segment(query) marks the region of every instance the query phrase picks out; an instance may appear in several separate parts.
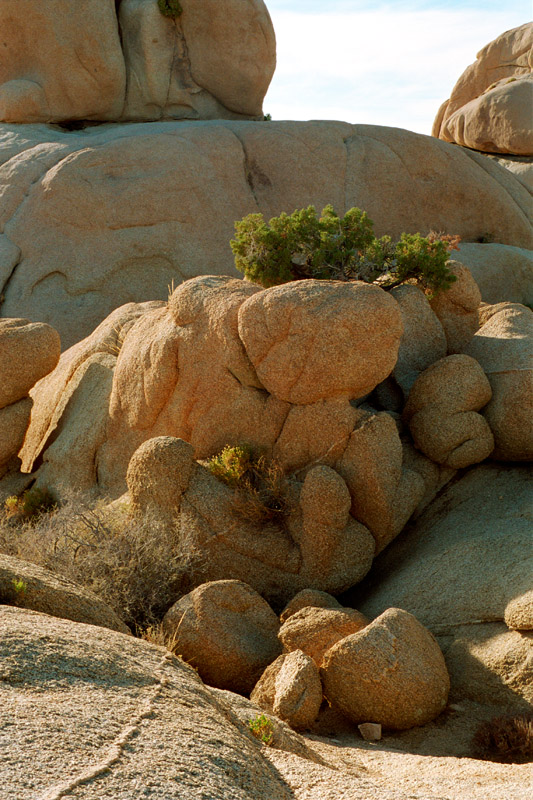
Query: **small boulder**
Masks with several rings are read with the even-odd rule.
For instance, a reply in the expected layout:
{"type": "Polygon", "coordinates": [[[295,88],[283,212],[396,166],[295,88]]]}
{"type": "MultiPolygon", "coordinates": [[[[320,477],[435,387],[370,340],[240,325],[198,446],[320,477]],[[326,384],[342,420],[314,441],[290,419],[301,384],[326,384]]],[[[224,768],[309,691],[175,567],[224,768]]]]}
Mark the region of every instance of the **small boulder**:
{"type": "Polygon", "coordinates": [[[286,622],[290,617],[301,609],[308,607],[320,608],[343,609],[342,605],[330,594],[323,591],[311,589],[304,589],[296,594],[285,607],[280,616],[281,623],[286,622]]]}
{"type": "Polygon", "coordinates": [[[248,585],[238,580],[222,580],[207,583],[200,586],[174,604],[163,619],[163,627],[167,635],[174,639],[173,649],[198,670],[201,677],[209,685],[245,694],[250,692],[264,670],[282,651],[277,637],[279,622],[277,616],[263,598],[248,585]]]}
{"type": "Polygon", "coordinates": [[[437,292],[430,301],[430,306],[440,321],[446,337],[448,354],[461,353],[479,327],[478,310],[481,303],[481,292],[469,269],[457,261],[448,261],[447,266],[451,273],[455,275],[456,280],[448,290],[437,292]]]}
{"type": "Polygon", "coordinates": [[[322,608],[304,607],[295,613],[281,626],[278,636],[283,645],[284,652],[300,650],[312,658],[318,667],[322,664],[325,653],[337,642],[347,636],[358,632],[368,625],[369,621],[364,615],[354,609],[342,608],[322,608]]]}
{"type": "Polygon", "coordinates": [[[489,402],[492,394],[490,384],[479,363],[469,355],[457,354],[439,360],[425,371],[414,384],[404,411],[404,420],[408,425],[415,444],[428,458],[441,465],[455,469],[463,468],[482,461],[490,455],[494,447],[494,439],[490,428],[484,417],[476,412],[489,402]]]}
{"type": "Polygon", "coordinates": [[[326,697],[331,704],[338,707],[356,725],[370,719],[388,728],[401,730],[424,724],[435,718],[446,706],[450,683],[443,655],[434,637],[409,613],[397,608],[390,608],[361,631],[346,637],[333,646],[326,654],[321,672],[326,697]]]}
{"type": "Polygon", "coordinates": [[[297,731],[309,728],[317,717],[322,701],[322,686],[317,666],[311,658],[299,649],[280,656],[265,670],[252,692],[250,699],[266,711],[275,714],[297,731]]]}
{"type": "Polygon", "coordinates": [[[521,631],[529,631],[533,630],[533,589],[514,598],[507,604],[504,614],[504,620],[508,628],[521,631]]]}
{"type": "Polygon", "coordinates": [[[187,489],[192,474],[194,463],[194,448],[184,440],[168,436],[160,436],[146,441],[136,450],[129,462],[127,474],[127,482],[133,509],[147,511],[155,506],[159,512],[177,513],[183,492],[187,489]]]}
{"type": "Polygon", "coordinates": [[[358,728],[361,734],[362,738],[366,741],[380,741],[382,734],[382,726],[377,723],[363,723],[358,725],[358,728]]]}
{"type": "Polygon", "coordinates": [[[0,374],[2,378],[0,385],[0,408],[10,405],[25,397],[36,382],[54,369],[58,362],[61,348],[60,337],[55,329],[44,323],[32,323],[26,319],[0,319],[0,374]]]}

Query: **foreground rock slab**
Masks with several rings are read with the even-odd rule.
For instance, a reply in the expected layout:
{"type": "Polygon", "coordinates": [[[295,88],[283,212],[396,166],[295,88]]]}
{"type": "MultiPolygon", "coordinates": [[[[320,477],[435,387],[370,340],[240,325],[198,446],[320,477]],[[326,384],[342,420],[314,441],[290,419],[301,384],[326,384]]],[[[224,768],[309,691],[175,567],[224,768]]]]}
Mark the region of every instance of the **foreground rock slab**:
{"type": "Polygon", "coordinates": [[[94,800],[107,796],[117,800],[132,800],[142,787],[143,796],[160,800],[203,800],[207,797],[222,800],[289,800],[293,797],[279,773],[262,757],[258,743],[234,725],[227,706],[217,701],[193,670],[161,648],[100,628],[78,624],[29,611],[0,606],[0,705],[2,713],[0,780],[4,795],[22,800],[57,800],[65,796],[94,800]]]}

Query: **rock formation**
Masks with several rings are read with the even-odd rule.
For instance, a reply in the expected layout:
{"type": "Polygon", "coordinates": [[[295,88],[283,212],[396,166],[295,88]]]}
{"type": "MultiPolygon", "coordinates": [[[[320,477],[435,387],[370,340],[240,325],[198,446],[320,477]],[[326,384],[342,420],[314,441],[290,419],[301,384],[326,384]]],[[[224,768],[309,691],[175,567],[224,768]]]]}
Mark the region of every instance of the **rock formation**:
{"type": "Polygon", "coordinates": [[[449,99],[440,108],[433,126],[433,135],[447,141],[456,143],[478,151],[531,156],[533,152],[533,132],[531,126],[531,109],[533,102],[533,61],[531,56],[533,45],[533,24],[529,23],[504,33],[482,49],[477,55],[477,61],[466,69],[457,82],[449,99]]]}

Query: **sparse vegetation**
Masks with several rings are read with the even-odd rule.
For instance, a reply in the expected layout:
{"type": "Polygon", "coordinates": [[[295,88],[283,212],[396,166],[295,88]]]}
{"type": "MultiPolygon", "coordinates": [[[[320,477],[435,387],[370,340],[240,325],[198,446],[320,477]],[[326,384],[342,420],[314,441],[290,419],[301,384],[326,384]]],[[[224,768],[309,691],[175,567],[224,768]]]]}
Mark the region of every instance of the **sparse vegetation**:
{"type": "Polygon", "coordinates": [[[416,234],[403,233],[398,242],[393,242],[390,236],[375,238],[372,220],[360,208],[352,208],[341,219],[331,206],[327,205],[319,218],[313,206],[275,217],[267,225],[262,214],[250,214],[234,224],[236,235],[230,244],[235,257],[236,267],[249,279],[267,288],[290,281],[307,278],[345,280],[359,280],[378,283],[383,289],[389,289],[406,281],[414,281],[431,293],[449,288],[456,278],[447,266],[450,251],[457,248],[460,237],[431,231],[426,237],[416,234]]]}
{"type": "Polygon", "coordinates": [[[264,714],[260,714],[254,719],[248,721],[250,730],[255,737],[267,746],[271,744],[274,732],[273,725],[270,719],[264,714]]]}
{"type": "Polygon", "coordinates": [[[96,506],[87,499],[72,496],[51,515],[41,514],[38,518],[30,519],[20,517],[15,525],[8,513],[0,514],[0,551],[43,566],[90,589],[107,602],[136,633],[158,624],[170,606],[184,593],[190,589],[189,572],[201,562],[198,555],[191,553],[187,543],[181,543],[176,532],[155,519],[147,518],[140,520],[132,519],[125,510],[111,512],[103,506],[96,506]]]}
{"type": "Polygon", "coordinates": [[[16,496],[9,497],[5,502],[4,507],[6,516],[14,523],[21,521],[30,521],[38,519],[42,515],[55,511],[58,506],[56,496],[46,488],[32,487],[24,492],[20,497],[16,496]]]}
{"type": "Polygon", "coordinates": [[[524,714],[515,716],[498,716],[481,724],[474,735],[472,742],[472,748],[473,754],[476,758],[503,763],[524,763],[533,762],[533,714],[524,714]]]}
{"type": "Polygon", "coordinates": [[[179,0],[158,0],[158,5],[160,12],[164,15],[172,18],[176,18],[182,14],[183,10],[179,0]]]}
{"type": "Polygon", "coordinates": [[[255,524],[270,523],[281,524],[290,511],[291,506],[286,492],[286,480],[281,466],[274,460],[267,459],[264,455],[256,453],[247,445],[228,446],[208,461],[206,465],[215,477],[234,489],[233,507],[236,514],[247,521],[255,524]]]}

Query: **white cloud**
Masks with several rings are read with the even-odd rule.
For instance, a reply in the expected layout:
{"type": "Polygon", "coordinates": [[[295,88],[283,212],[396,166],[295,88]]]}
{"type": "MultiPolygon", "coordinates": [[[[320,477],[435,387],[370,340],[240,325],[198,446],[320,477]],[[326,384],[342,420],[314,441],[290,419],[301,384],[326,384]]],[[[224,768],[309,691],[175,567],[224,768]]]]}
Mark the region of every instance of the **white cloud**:
{"type": "Polygon", "coordinates": [[[478,50],[504,31],[528,21],[516,14],[496,11],[485,12],[469,9],[399,11],[383,7],[375,11],[309,14],[271,10],[278,43],[278,67],[264,105],[265,111],[271,113],[274,119],[340,119],[345,121],[396,126],[429,134],[433,119],[441,103],[448,97],[455,82],[466,66],[474,60],[478,50]]]}

